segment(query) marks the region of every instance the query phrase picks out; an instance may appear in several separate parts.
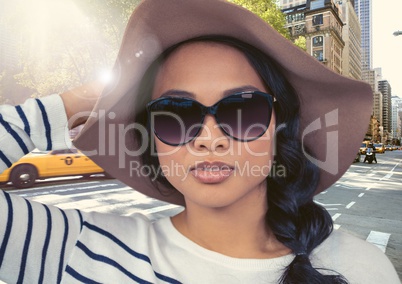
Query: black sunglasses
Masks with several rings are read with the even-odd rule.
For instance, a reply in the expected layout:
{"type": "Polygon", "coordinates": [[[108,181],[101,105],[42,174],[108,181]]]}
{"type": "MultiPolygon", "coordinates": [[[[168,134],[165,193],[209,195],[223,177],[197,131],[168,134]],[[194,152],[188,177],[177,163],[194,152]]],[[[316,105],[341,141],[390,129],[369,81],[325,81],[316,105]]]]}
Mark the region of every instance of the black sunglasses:
{"type": "Polygon", "coordinates": [[[274,97],[266,93],[255,91],[237,93],[227,96],[220,100],[212,106],[207,107],[195,100],[189,98],[177,97],[162,97],[152,101],[147,104],[148,117],[149,125],[157,137],[166,144],[176,146],[186,144],[198,136],[203,126],[204,119],[207,114],[213,115],[221,130],[228,136],[236,140],[244,142],[251,141],[256,139],[263,135],[269,126],[273,107],[274,97]]]}

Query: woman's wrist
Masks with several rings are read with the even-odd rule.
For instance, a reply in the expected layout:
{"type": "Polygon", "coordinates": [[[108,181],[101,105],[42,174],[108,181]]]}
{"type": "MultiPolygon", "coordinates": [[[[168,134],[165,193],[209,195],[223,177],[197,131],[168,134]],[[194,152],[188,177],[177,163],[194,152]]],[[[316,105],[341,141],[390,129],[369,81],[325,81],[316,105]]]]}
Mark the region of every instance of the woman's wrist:
{"type": "Polygon", "coordinates": [[[68,121],[68,125],[70,129],[71,129],[85,123],[90,113],[93,109],[97,100],[101,93],[104,87],[102,83],[95,81],[96,82],[91,82],[60,94],[63,101],[68,121]]]}

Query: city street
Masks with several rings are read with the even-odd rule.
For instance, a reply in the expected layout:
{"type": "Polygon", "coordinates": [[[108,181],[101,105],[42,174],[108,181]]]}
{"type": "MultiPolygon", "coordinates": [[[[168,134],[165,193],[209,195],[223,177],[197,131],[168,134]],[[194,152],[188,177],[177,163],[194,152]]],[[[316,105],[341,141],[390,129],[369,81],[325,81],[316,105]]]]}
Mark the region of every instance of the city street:
{"type": "MultiPolygon", "coordinates": [[[[343,177],[335,184],[327,190],[315,197],[315,201],[325,207],[331,215],[335,224],[335,229],[347,231],[351,234],[375,244],[386,253],[393,263],[402,279],[402,151],[388,151],[384,154],[377,154],[378,164],[357,163],[353,164],[343,177]]],[[[58,206],[65,209],[73,208],[125,215],[129,215],[135,212],[140,212],[146,215],[151,219],[156,219],[166,216],[170,216],[180,212],[183,208],[173,205],[164,203],[147,197],[135,191],[114,179],[105,179],[100,176],[87,179],[82,178],[58,180],[48,180],[37,183],[33,189],[17,190],[8,185],[0,188],[29,199],[58,206]]]]}

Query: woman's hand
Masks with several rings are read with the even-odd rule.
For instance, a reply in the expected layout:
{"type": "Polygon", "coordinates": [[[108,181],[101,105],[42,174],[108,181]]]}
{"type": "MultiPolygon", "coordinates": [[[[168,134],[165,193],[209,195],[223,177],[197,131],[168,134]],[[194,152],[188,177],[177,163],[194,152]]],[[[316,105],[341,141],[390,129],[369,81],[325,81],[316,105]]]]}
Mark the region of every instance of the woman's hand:
{"type": "Polygon", "coordinates": [[[69,128],[71,129],[86,122],[87,118],[88,118],[90,113],[93,109],[97,100],[101,93],[104,87],[104,84],[96,81],[81,86],[68,91],[60,95],[64,103],[65,108],[67,116],[69,128]]]}

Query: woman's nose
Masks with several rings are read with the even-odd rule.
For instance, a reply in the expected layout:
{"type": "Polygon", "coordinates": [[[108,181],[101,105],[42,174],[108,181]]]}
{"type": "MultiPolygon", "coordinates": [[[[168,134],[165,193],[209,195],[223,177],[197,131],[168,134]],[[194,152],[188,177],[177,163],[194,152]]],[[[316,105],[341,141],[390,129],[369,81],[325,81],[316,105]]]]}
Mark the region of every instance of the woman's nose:
{"type": "Polygon", "coordinates": [[[199,134],[193,141],[193,144],[197,151],[201,151],[220,152],[229,148],[230,143],[230,139],[221,129],[216,121],[215,117],[211,115],[206,115],[205,119],[199,134]]]}

